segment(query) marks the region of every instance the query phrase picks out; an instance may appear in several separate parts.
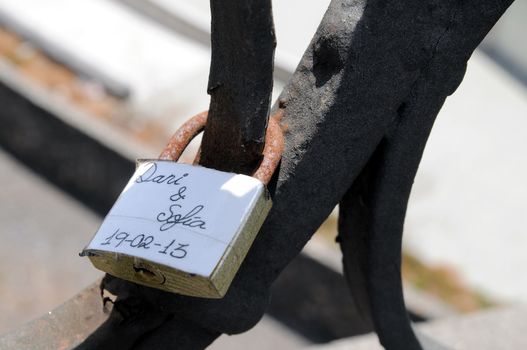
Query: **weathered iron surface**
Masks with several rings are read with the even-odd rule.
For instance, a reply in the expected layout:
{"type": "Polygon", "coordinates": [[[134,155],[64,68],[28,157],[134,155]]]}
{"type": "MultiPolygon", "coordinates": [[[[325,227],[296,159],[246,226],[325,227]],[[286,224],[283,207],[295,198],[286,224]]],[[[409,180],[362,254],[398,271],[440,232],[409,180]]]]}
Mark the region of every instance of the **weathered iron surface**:
{"type": "MultiPolygon", "coordinates": [[[[358,22],[350,48],[357,53],[348,64],[340,88],[352,92],[344,108],[351,108],[350,118],[358,118],[349,126],[350,139],[355,138],[360,129],[374,135],[376,129],[383,132],[362,145],[375,145],[365,165],[352,170],[355,180],[341,201],[339,233],[347,277],[356,303],[362,306],[367,319],[372,320],[382,344],[388,349],[420,349],[410,328],[403,299],[400,274],[401,254],[401,237],[408,198],[427,139],[435,119],[447,96],[453,93],[463,78],[467,61],[474,50],[512,1],[383,2],[367,1],[361,20],[358,22]]],[[[351,141],[350,150],[360,148],[355,141],[351,141]]]]}
{"type": "Polygon", "coordinates": [[[200,164],[219,170],[248,174],[256,168],[260,160],[265,138],[265,131],[269,115],[273,78],[273,66],[274,50],[276,45],[270,0],[250,0],[244,1],[226,0],[210,0],[212,19],[211,38],[212,56],[208,86],[208,92],[211,96],[208,124],[203,136],[200,164]]]}

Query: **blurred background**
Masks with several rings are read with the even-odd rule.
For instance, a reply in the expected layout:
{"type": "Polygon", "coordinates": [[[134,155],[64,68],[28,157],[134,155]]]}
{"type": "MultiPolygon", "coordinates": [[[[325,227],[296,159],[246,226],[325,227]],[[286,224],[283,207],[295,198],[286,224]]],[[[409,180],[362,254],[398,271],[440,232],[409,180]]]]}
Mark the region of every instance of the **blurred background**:
{"type": "MultiPolygon", "coordinates": [[[[210,59],[210,13],[208,0],[181,1],[159,0],[1,0],[0,5],[0,255],[0,334],[7,333],[58,306],[103,275],[77,254],[89,240],[130,174],[136,158],[157,156],[174,130],[191,115],[208,108],[207,82],[210,59]]],[[[495,320],[498,315],[527,324],[527,312],[521,310],[527,302],[527,185],[527,46],[522,39],[527,31],[527,2],[516,1],[470,59],[463,83],[440,112],[425,151],[413,189],[405,225],[403,274],[407,306],[414,322],[456,333],[456,326],[468,319],[495,320]]],[[[337,217],[334,213],[275,284],[271,308],[261,323],[245,335],[221,338],[212,349],[270,348],[278,345],[280,349],[323,348],[379,348],[370,336],[355,337],[372,331],[362,324],[341,276],[340,252],[335,242],[337,217]]],[[[283,89],[329,4],[329,0],[290,0],[273,2],[277,41],[274,98],[283,89]]]]}

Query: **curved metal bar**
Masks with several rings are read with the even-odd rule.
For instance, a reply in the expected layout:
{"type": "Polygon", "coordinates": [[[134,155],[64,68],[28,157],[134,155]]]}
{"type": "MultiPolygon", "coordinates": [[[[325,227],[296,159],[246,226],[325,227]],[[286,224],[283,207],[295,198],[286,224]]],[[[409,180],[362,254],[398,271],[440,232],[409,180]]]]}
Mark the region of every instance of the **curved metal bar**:
{"type": "Polygon", "coordinates": [[[263,152],[263,158],[257,170],[251,175],[265,184],[268,184],[278,166],[281,159],[284,147],[284,139],[282,130],[279,124],[283,111],[281,108],[274,116],[270,118],[266,135],[265,144],[263,152]]]}
{"type": "Polygon", "coordinates": [[[207,121],[208,111],[204,111],[194,116],[185,122],[173,135],[159,157],[159,159],[177,161],[185,149],[194,137],[204,130],[207,121]]]}

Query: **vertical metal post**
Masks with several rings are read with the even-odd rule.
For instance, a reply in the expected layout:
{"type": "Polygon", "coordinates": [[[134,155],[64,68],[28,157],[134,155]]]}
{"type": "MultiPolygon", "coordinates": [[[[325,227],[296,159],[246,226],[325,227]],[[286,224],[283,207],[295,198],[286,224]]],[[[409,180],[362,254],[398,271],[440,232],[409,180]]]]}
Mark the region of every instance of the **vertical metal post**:
{"type": "Polygon", "coordinates": [[[265,131],[269,114],[273,81],[273,66],[274,50],[276,45],[270,0],[249,0],[245,1],[227,0],[211,0],[212,28],[211,36],[212,56],[208,87],[208,92],[211,96],[208,120],[202,143],[200,164],[220,170],[242,173],[248,173],[258,165],[264,145],[265,131]]]}

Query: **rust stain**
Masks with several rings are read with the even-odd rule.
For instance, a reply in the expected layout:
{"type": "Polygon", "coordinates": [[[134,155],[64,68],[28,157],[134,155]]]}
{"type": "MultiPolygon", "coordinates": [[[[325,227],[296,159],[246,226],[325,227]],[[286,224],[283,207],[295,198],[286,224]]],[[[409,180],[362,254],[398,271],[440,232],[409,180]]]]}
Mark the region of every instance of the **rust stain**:
{"type": "Polygon", "coordinates": [[[191,118],[182,125],[173,135],[159,157],[159,159],[177,161],[191,140],[204,129],[207,121],[208,111],[204,111],[191,118]]]}
{"type": "MultiPolygon", "coordinates": [[[[263,152],[263,158],[258,168],[252,175],[263,183],[268,184],[272,176],[280,161],[284,146],[284,141],[283,132],[279,123],[284,113],[283,109],[279,109],[269,120],[268,128],[266,133],[265,144],[263,152]]],[[[194,116],[184,123],[173,135],[159,157],[159,159],[164,160],[178,161],[187,146],[196,135],[203,131],[206,126],[208,111],[204,111],[194,116]]],[[[199,149],[193,164],[199,163],[200,153],[199,149]]]]}
{"type": "Polygon", "coordinates": [[[278,120],[283,116],[283,110],[281,108],[274,116],[269,119],[269,123],[266,135],[265,144],[263,152],[263,158],[258,169],[251,175],[265,184],[268,184],[278,165],[281,159],[284,146],[284,140],[283,133],[278,120]]]}

